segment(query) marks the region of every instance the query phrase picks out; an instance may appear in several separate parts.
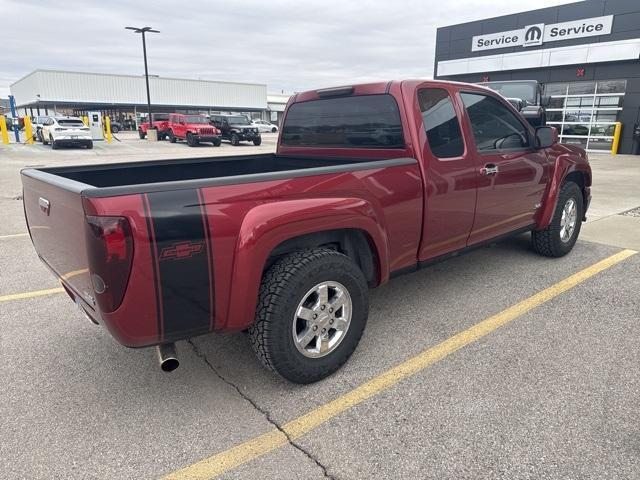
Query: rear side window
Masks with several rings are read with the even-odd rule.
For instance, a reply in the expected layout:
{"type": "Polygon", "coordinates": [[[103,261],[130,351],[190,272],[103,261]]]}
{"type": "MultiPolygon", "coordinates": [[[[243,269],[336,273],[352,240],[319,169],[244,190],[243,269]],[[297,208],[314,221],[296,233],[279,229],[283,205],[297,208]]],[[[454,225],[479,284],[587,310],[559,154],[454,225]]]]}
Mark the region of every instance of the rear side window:
{"type": "Polygon", "coordinates": [[[61,126],[70,127],[84,127],[84,123],[82,121],[78,120],[58,120],[58,124],[61,126]]]}
{"type": "Polygon", "coordinates": [[[420,109],[422,113],[424,127],[432,154],[439,158],[451,158],[463,156],[464,151],[464,143],[458,119],[455,112],[451,98],[446,90],[438,88],[427,88],[418,90],[418,98],[420,109]]]}
{"type": "Polygon", "coordinates": [[[323,99],[293,104],[288,111],[282,131],[282,144],[292,146],[311,146],[349,148],[404,148],[402,129],[397,103],[391,95],[384,94],[323,99]]]}
{"type": "Polygon", "coordinates": [[[465,106],[471,125],[478,151],[483,152],[489,152],[507,150],[521,150],[529,147],[528,132],[524,125],[509,108],[493,97],[482,94],[462,93],[461,97],[465,106]]]}

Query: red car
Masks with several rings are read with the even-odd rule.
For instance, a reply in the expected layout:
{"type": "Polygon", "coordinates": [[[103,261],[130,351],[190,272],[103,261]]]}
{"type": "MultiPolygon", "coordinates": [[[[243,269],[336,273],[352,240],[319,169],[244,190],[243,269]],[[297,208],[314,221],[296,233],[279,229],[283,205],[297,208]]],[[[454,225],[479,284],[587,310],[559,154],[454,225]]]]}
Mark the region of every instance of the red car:
{"type": "Polygon", "coordinates": [[[532,249],[547,257],[567,255],[576,241],[590,201],[591,171],[585,151],[576,146],[559,144],[553,127],[531,127],[509,102],[491,90],[475,85],[448,82],[408,80],[317,90],[294,95],[287,106],[276,153],[119,164],[23,169],[25,211],[31,237],[38,255],[60,280],[71,298],[96,323],[103,324],[119,342],[129,347],[158,346],[164,370],[178,366],[172,342],[205,333],[248,331],[254,349],[265,365],[293,382],[312,383],[336,371],[355,350],[367,321],[369,290],[400,274],[510,235],[531,232],[532,249]]]}
{"type": "Polygon", "coordinates": [[[214,126],[210,125],[208,117],[204,115],[182,114],[171,114],[168,119],[166,134],[172,144],[179,140],[185,140],[190,147],[194,147],[203,142],[210,142],[215,146],[220,146],[221,142],[221,132],[214,126]]]}
{"type": "MultiPolygon", "coordinates": [[[[163,140],[166,136],[168,126],[169,114],[165,113],[152,113],[153,119],[153,127],[157,129],[158,135],[158,140],[163,140]]],[[[146,136],[149,128],[149,124],[148,119],[147,121],[141,122],[138,127],[138,131],[140,139],[144,139],[146,136]]]]}

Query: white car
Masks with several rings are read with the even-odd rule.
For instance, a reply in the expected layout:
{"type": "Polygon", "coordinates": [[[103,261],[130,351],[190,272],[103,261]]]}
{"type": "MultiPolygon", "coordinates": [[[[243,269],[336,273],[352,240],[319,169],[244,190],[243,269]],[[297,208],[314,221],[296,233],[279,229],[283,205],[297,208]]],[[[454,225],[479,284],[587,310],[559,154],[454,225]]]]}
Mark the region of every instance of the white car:
{"type": "Polygon", "coordinates": [[[269,122],[262,120],[254,120],[252,123],[253,126],[258,128],[259,132],[263,133],[264,132],[269,132],[276,133],[278,130],[278,126],[269,122]]]}
{"type": "Polygon", "coordinates": [[[84,125],[82,119],[77,117],[49,117],[42,126],[42,141],[44,145],[51,144],[52,148],[56,149],[63,145],[73,145],[84,146],[88,149],[93,148],[93,143],[90,128],[84,125]]]}

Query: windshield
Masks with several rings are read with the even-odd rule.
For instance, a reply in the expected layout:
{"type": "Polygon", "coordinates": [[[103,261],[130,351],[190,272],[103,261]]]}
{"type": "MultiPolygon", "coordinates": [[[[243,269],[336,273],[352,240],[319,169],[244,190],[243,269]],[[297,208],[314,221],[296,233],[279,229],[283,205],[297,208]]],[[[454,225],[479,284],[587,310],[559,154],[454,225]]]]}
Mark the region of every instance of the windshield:
{"type": "Polygon", "coordinates": [[[194,124],[208,124],[209,122],[207,118],[203,116],[199,116],[193,115],[195,116],[186,116],[185,119],[185,123],[194,124]]]}
{"type": "Polygon", "coordinates": [[[529,82],[524,83],[512,82],[487,82],[481,84],[499,93],[506,98],[518,98],[530,104],[536,104],[536,84],[529,82]]]}
{"type": "Polygon", "coordinates": [[[242,116],[228,116],[230,117],[226,117],[227,121],[229,124],[240,125],[250,125],[250,123],[246,117],[242,116]]]}

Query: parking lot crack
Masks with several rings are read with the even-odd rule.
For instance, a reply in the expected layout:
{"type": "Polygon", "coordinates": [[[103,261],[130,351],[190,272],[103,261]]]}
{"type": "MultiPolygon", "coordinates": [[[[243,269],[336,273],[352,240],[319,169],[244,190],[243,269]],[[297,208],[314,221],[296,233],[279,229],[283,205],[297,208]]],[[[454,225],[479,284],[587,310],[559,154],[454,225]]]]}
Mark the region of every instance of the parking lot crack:
{"type": "Polygon", "coordinates": [[[264,416],[269,423],[286,437],[288,443],[294,448],[302,453],[318,466],[322,471],[325,478],[332,480],[337,480],[335,476],[329,474],[327,467],[320,462],[314,455],[294,440],[272,417],[269,411],[262,407],[254,400],[245,393],[233,382],[222,375],[214,365],[210,362],[206,356],[190,338],[187,342],[192,348],[197,356],[202,359],[212,372],[222,381],[231,387],[247,402],[258,412],[264,416]]]}

